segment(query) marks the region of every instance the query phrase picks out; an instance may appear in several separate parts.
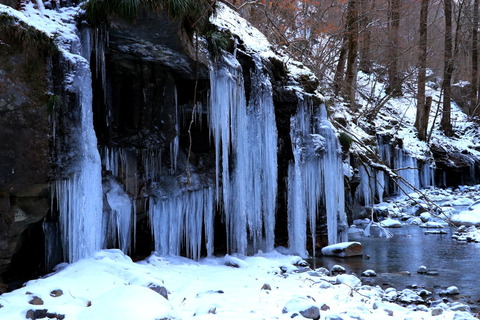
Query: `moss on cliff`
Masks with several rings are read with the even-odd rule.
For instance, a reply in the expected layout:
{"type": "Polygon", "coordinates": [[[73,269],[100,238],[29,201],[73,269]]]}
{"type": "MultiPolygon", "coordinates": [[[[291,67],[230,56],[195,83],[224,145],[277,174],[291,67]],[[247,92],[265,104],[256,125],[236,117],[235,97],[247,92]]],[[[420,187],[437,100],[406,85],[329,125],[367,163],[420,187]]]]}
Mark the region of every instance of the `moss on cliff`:
{"type": "Polygon", "coordinates": [[[32,27],[12,16],[11,16],[4,12],[0,12],[0,39],[7,48],[13,50],[18,50],[15,45],[30,49],[34,48],[37,55],[39,51],[44,54],[53,54],[59,51],[53,38],[49,37],[47,34],[32,27]]]}

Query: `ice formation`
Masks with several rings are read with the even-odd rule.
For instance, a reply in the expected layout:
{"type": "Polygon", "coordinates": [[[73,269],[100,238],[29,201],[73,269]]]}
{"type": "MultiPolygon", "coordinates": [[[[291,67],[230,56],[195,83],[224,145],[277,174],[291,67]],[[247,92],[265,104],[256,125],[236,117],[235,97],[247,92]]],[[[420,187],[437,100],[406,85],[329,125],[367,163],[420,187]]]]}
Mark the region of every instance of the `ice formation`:
{"type": "Polygon", "coordinates": [[[54,185],[54,192],[57,199],[57,205],[59,212],[59,217],[64,256],[70,261],[75,261],[88,256],[101,249],[103,245],[104,235],[104,228],[102,220],[102,183],[100,158],[97,148],[97,142],[93,126],[92,103],[91,73],[88,59],[90,50],[88,33],[83,33],[83,41],[76,46],[84,52],[77,52],[74,78],[70,89],[78,96],[80,109],[80,123],[76,129],[77,142],[76,146],[79,157],[79,162],[73,173],[68,179],[56,181],[54,185]]]}
{"type": "MultiPolygon", "coordinates": [[[[344,195],[343,166],[339,149],[339,144],[333,128],[326,116],[325,106],[317,107],[305,102],[300,104],[297,113],[291,120],[291,136],[294,162],[289,165],[288,182],[288,218],[289,246],[292,252],[307,257],[306,247],[307,221],[312,237],[312,243],[316,244],[316,222],[319,215],[318,211],[320,203],[324,205],[327,217],[328,235],[329,244],[347,241],[346,226],[346,217],[344,205],[344,195]]],[[[315,244],[312,251],[315,256],[315,244]]]]}
{"type": "Polygon", "coordinates": [[[268,251],[273,250],[274,242],[275,208],[277,189],[277,134],[270,81],[262,72],[260,64],[257,60],[256,71],[251,74],[252,84],[251,98],[247,105],[244,88],[241,66],[234,57],[229,55],[216,66],[211,68],[211,96],[209,120],[216,151],[216,195],[224,210],[227,224],[228,251],[233,252],[246,253],[248,246],[252,245],[253,252],[261,248],[268,251]]]}
{"type": "Polygon", "coordinates": [[[199,190],[182,192],[179,196],[164,198],[158,198],[150,197],[149,204],[149,210],[152,232],[154,237],[155,251],[162,255],[180,255],[182,247],[186,248],[186,256],[195,259],[200,258],[202,241],[203,236],[205,240],[207,255],[209,256],[213,255],[213,239],[214,235],[213,231],[214,223],[213,215],[214,209],[214,194],[213,189],[209,188],[199,190]],[[201,234],[204,226],[204,235],[201,234]]]}

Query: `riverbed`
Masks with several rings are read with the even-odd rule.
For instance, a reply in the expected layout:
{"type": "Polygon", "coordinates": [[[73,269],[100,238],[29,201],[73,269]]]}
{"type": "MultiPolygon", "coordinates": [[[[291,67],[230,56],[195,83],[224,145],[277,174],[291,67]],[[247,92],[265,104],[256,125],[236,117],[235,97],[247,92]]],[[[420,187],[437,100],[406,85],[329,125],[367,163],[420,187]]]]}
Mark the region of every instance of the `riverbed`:
{"type": "Polygon", "coordinates": [[[399,289],[416,287],[427,289],[433,293],[431,300],[435,300],[443,298],[452,301],[458,300],[469,304],[472,308],[472,312],[480,312],[480,306],[479,302],[480,292],[478,265],[480,261],[480,244],[454,241],[451,237],[454,230],[450,227],[445,228],[446,234],[424,234],[428,230],[414,225],[404,225],[400,228],[393,228],[388,230],[394,235],[390,238],[366,237],[360,234],[350,235],[350,240],[361,242],[363,246],[363,256],[343,258],[333,257],[320,257],[310,262],[317,268],[323,266],[329,269],[334,265],[338,264],[344,266],[348,273],[354,273],[360,277],[361,273],[369,268],[377,272],[377,277],[361,277],[364,284],[379,285],[383,288],[393,287],[399,289]],[[457,286],[461,294],[457,296],[440,297],[439,293],[450,286],[457,286]],[[417,274],[418,267],[424,265],[431,271],[437,271],[438,275],[417,274]]]}

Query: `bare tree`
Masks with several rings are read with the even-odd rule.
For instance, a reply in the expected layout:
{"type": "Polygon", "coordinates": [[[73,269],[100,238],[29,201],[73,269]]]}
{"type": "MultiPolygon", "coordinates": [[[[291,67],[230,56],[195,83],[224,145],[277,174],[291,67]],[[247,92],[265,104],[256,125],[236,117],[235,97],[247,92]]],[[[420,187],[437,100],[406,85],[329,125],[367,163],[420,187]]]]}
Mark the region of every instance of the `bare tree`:
{"type": "Polygon", "coordinates": [[[415,125],[418,132],[419,139],[425,141],[427,136],[427,128],[428,124],[429,110],[427,112],[427,106],[425,98],[426,71],[427,53],[427,24],[429,0],[422,0],[420,13],[419,36],[419,45],[418,47],[419,51],[418,70],[417,109],[415,125]]]}
{"type": "Polygon", "coordinates": [[[389,48],[388,52],[389,58],[389,65],[388,69],[389,81],[387,89],[387,93],[394,97],[402,95],[402,91],[400,78],[398,68],[399,42],[400,14],[400,0],[389,0],[389,13],[388,17],[389,37],[389,48]]]}
{"type": "Polygon", "coordinates": [[[443,111],[441,121],[441,128],[447,136],[452,136],[451,111],[451,81],[453,69],[452,41],[452,0],[444,0],[445,31],[444,40],[445,43],[444,48],[444,75],[442,85],[443,90],[444,94],[443,103],[443,111]]]}
{"type": "Polygon", "coordinates": [[[472,116],[478,114],[477,108],[478,100],[478,38],[479,16],[479,0],[474,0],[473,9],[473,15],[472,38],[472,64],[471,83],[470,106],[470,113],[472,116]]]}

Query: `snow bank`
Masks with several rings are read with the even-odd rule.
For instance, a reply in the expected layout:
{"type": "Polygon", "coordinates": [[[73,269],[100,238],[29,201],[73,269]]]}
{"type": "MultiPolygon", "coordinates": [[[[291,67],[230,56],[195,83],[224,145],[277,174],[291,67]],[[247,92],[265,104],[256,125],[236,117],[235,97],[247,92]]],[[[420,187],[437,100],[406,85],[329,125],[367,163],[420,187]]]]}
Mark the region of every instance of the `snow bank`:
{"type": "MultiPolygon", "coordinates": [[[[125,320],[184,319],[229,319],[233,320],[290,319],[296,314],[315,315],[319,312],[322,320],[339,315],[346,319],[348,315],[356,315],[365,320],[384,319],[388,309],[392,315],[388,319],[433,319],[442,320],[453,319],[456,314],[446,304],[443,314],[433,317],[425,305],[421,305],[423,311],[415,311],[387,301],[388,294],[380,288],[361,285],[360,280],[352,275],[327,276],[316,272],[300,272],[305,268],[295,266],[301,259],[295,256],[287,256],[274,252],[248,257],[239,256],[222,258],[207,258],[198,262],[181,257],[161,257],[154,255],[136,264],[119,250],[105,250],[98,253],[92,258],[81,260],[72,264],[59,266],[61,270],[44,278],[28,282],[25,287],[0,296],[0,319],[17,320],[25,319],[28,310],[45,309],[58,315],[65,315],[65,320],[121,319],[125,320]],[[164,286],[168,293],[168,300],[147,286],[164,286]],[[43,305],[29,305],[32,295],[43,300],[43,305]],[[242,262],[240,268],[229,266],[225,262],[242,262]]],[[[390,299],[400,296],[406,299],[405,292],[398,294],[394,291],[390,299]]],[[[407,296],[420,303],[414,292],[407,296]]],[[[475,319],[470,315],[464,319],[475,319]]]]}

